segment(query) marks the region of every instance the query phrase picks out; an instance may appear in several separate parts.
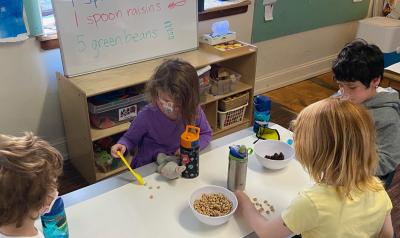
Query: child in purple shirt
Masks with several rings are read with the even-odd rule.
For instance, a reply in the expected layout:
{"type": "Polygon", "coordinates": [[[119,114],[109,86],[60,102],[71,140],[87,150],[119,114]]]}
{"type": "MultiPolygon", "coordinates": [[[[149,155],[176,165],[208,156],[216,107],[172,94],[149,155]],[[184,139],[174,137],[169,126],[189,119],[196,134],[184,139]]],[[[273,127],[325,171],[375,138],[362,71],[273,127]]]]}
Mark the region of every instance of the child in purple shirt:
{"type": "Polygon", "coordinates": [[[169,155],[174,155],[179,152],[180,144],[180,136],[184,130],[185,126],[189,124],[195,125],[200,128],[200,150],[206,147],[210,142],[212,135],[212,131],[205,115],[199,104],[199,82],[196,70],[193,66],[186,62],[179,60],[167,60],[158,67],[146,86],[146,93],[150,103],[140,111],[128,130],[111,149],[112,156],[117,157],[117,151],[126,152],[130,152],[136,147],[138,147],[138,151],[130,166],[134,168],[156,161],[158,153],[163,153],[169,155]]]}

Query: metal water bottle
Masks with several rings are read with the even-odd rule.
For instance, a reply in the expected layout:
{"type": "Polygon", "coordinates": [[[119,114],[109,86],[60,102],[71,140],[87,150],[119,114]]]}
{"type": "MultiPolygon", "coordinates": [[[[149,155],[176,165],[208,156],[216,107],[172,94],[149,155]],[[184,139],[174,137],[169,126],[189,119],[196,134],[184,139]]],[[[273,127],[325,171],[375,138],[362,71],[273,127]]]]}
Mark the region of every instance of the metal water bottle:
{"type": "Polygon", "coordinates": [[[228,175],[227,184],[227,188],[232,191],[240,190],[244,191],[246,184],[247,167],[248,157],[248,153],[252,153],[252,149],[248,148],[243,145],[235,145],[230,147],[229,158],[228,175]]]}
{"type": "Polygon", "coordinates": [[[195,126],[187,125],[185,131],[181,134],[180,143],[180,165],[185,165],[186,167],[185,172],[184,170],[181,177],[188,178],[196,178],[199,174],[199,146],[200,128],[195,126]]]}

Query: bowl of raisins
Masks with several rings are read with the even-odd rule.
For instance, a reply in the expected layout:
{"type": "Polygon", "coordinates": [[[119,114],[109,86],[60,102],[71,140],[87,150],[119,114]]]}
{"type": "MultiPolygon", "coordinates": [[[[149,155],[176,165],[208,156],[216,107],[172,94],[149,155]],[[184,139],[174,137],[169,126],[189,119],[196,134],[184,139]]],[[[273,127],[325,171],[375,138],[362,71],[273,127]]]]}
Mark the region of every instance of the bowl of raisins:
{"type": "Polygon", "coordinates": [[[275,170],[285,168],[290,162],[290,161],[294,159],[294,150],[292,146],[284,142],[276,140],[260,140],[255,144],[254,148],[254,152],[256,157],[260,164],[266,168],[275,170]]]}

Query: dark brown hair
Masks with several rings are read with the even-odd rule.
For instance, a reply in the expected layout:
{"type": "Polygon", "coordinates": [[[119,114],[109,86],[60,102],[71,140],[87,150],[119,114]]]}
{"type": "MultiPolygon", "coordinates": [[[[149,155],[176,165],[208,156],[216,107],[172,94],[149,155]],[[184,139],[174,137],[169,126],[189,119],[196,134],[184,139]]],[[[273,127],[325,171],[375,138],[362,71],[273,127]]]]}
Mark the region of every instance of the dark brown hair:
{"type": "Polygon", "coordinates": [[[382,52],[379,47],[373,44],[368,44],[365,40],[361,39],[357,39],[345,45],[338,55],[336,59],[333,61],[332,68],[333,75],[335,80],[343,82],[351,82],[360,81],[368,89],[372,80],[376,78],[383,78],[384,66],[384,56],[382,52]]]}
{"type": "Polygon", "coordinates": [[[0,134],[0,215],[0,226],[11,224],[16,224],[16,227],[20,227],[26,218],[43,207],[49,194],[53,190],[57,188],[57,178],[62,172],[63,160],[61,154],[47,142],[30,133],[25,133],[25,136],[19,137],[8,136],[0,134]]]}
{"type": "Polygon", "coordinates": [[[170,94],[173,99],[175,104],[180,108],[182,121],[183,120],[184,124],[189,124],[194,123],[197,113],[197,108],[199,104],[199,81],[197,73],[194,67],[187,62],[177,59],[170,59],[165,61],[157,68],[146,86],[146,93],[149,100],[155,106],[158,98],[158,90],[170,94]]]}

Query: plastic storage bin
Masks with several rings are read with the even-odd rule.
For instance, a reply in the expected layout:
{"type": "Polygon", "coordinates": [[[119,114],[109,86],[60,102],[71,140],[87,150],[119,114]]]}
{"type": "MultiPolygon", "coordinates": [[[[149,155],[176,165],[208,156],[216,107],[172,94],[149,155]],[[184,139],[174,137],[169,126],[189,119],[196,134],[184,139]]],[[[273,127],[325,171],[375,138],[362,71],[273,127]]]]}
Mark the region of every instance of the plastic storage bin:
{"type": "Polygon", "coordinates": [[[210,90],[211,85],[210,80],[210,74],[211,66],[207,66],[198,70],[197,71],[197,72],[199,79],[200,102],[205,102],[207,98],[207,96],[210,90]]]}
{"type": "Polygon", "coordinates": [[[108,128],[129,121],[133,120],[137,115],[138,111],[142,109],[146,104],[144,94],[139,94],[141,95],[132,96],[125,98],[112,101],[105,104],[96,105],[96,102],[92,102],[88,99],[89,115],[92,126],[102,129],[108,128]]]}
{"type": "Polygon", "coordinates": [[[199,78],[199,81],[200,87],[205,87],[210,85],[210,74],[211,66],[208,65],[208,66],[202,68],[198,70],[197,69],[197,74],[199,78]]]}
{"type": "Polygon", "coordinates": [[[241,75],[229,69],[221,67],[216,67],[215,69],[211,70],[211,93],[214,95],[220,95],[229,93],[233,91],[233,83],[241,78],[241,75]]]}
{"type": "Polygon", "coordinates": [[[357,38],[361,38],[365,40],[369,43],[375,44],[381,49],[384,54],[384,68],[400,61],[400,20],[393,19],[384,17],[374,17],[372,18],[367,18],[359,21],[359,24],[357,34],[357,38]]]}
{"type": "Polygon", "coordinates": [[[248,105],[247,102],[246,104],[228,111],[218,111],[218,120],[219,128],[222,129],[242,122],[244,118],[245,112],[248,105]]]}
{"type": "Polygon", "coordinates": [[[207,98],[207,96],[209,93],[211,86],[212,85],[207,85],[209,86],[201,87],[200,88],[200,102],[205,102],[207,98]]]}
{"type": "Polygon", "coordinates": [[[226,111],[231,110],[235,108],[237,108],[248,103],[249,99],[249,92],[245,92],[245,93],[236,94],[234,95],[223,99],[218,102],[218,109],[221,111],[226,111]]]}

